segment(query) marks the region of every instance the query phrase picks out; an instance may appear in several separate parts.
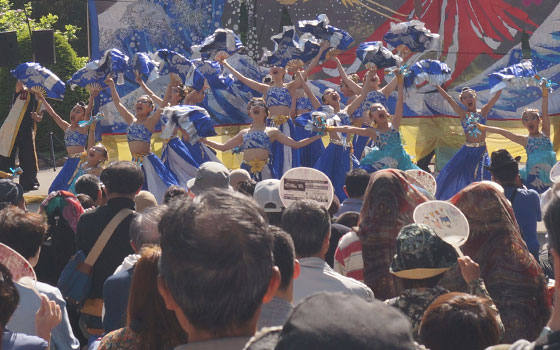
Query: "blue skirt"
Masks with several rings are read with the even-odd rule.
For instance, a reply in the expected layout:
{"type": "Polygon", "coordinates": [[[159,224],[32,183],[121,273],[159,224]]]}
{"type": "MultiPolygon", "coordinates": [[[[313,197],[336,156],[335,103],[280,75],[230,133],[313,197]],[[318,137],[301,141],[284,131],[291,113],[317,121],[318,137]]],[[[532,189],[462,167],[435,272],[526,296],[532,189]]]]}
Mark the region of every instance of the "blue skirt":
{"type": "MultiPolygon", "coordinates": [[[[278,142],[273,142],[271,151],[272,161],[272,165],[276,178],[280,179],[285,172],[292,168],[300,166],[300,154],[298,149],[293,149],[278,142]]],[[[295,127],[293,121],[290,119],[288,120],[277,128],[285,135],[291,137],[295,134],[295,127]]]]}
{"type": "Polygon", "coordinates": [[[491,179],[491,173],[483,167],[491,165],[488,156],[486,146],[474,147],[463,145],[456,154],[452,157],[439,174],[436,179],[437,185],[436,198],[439,200],[447,200],[452,197],[461,190],[473,182],[491,179]]]}
{"type": "Polygon", "coordinates": [[[334,191],[341,203],[347,196],[344,191],[345,179],[347,173],[353,168],[359,166],[359,162],[353,155],[348,147],[346,148],[341,145],[330,143],[325,150],[315,165],[314,168],[321,171],[328,176],[331,181],[334,188],[334,191]]]}
{"type": "Polygon", "coordinates": [[[154,153],[151,153],[139,159],[133,158],[133,161],[140,162],[144,175],[144,183],[142,189],[151,192],[155,197],[159,205],[163,202],[163,200],[166,190],[172,185],[178,185],[178,182],[175,176],[154,153]]]}
{"type": "MultiPolygon", "coordinates": [[[[324,145],[321,139],[319,139],[306,146],[299,149],[300,166],[313,168],[316,163],[325,149],[324,145]]],[[[297,141],[314,136],[316,134],[304,129],[303,127],[296,125],[294,133],[292,136],[293,139],[297,141]]]]}
{"type": "Polygon", "coordinates": [[[520,169],[520,176],[525,186],[536,191],[541,194],[553,185],[552,181],[550,179],[550,171],[556,162],[556,152],[549,150],[537,150],[528,155],[525,168],[520,169]]]}
{"type": "Polygon", "coordinates": [[[68,190],[73,181],[76,174],[81,161],[81,157],[77,157],[73,158],[68,158],[64,165],[53,181],[49,189],[49,193],[59,190],[68,190]]]}
{"type": "Polygon", "coordinates": [[[220,162],[220,160],[216,157],[215,153],[211,151],[208,147],[204,145],[198,140],[193,146],[188,142],[183,142],[186,148],[197,163],[200,165],[207,161],[220,162]]]}
{"type": "Polygon", "coordinates": [[[364,150],[367,143],[370,138],[366,136],[355,135],[353,139],[353,142],[354,154],[358,160],[361,160],[364,155],[364,150]]]}
{"type": "Polygon", "coordinates": [[[164,147],[162,153],[162,159],[165,165],[175,176],[178,182],[181,187],[187,188],[187,181],[197,176],[195,175],[199,167],[199,163],[193,157],[183,142],[178,138],[172,138],[164,147]]]}

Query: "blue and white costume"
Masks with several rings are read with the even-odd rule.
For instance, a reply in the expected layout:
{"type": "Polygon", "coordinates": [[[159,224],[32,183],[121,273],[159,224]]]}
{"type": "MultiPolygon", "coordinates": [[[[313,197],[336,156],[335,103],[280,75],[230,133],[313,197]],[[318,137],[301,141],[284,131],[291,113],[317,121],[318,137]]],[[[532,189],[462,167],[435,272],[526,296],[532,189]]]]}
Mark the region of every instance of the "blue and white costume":
{"type": "MultiPolygon", "coordinates": [[[[291,147],[275,142],[272,146],[272,166],[275,171],[275,175],[279,178],[287,171],[292,168],[300,166],[299,149],[292,149],[291,147]]],[[[272,86],[267,91],[265,97],[265,102],[268,108],[276,106],[285,106],[291,108],[292,102],[292,98],[288,89],[284,87],[276,87],[272,86]]],[[[277,127],[284,135],[291,137],[295,134],[295,127],[293,122],[289,116],[272,116],[269,120],[269,126],[277,127]]]]}
{"type": "Polygon", "coordinates": [[[528,188],[533,189],[540,193],[542,193],[552,186],[552,182],[550,179],[550,171],[552,167],[556,162],[556,154],[553,150],[551,140],[542,133],[539,137],[530,137],[529,135],[526,148],[527,158],[526,167],[520,170],[520,175],[524,183],[528,188]]]}
{"type": "MultiPolygon", "coordinates": [[[[447,200],[469,184],[476,181],[491,180],[490,172],[483,167],[491,165],[490,163],[485,142],[478,143],[465,143],[453,157],[449,161],[441,171],[436,179],[437,183],[436,198],[439,200],[447,200]]],[[[461,123],[465,134],[468,134],[469,126],[464,119],[461,123]]],[[[481,115],[477,113],[476,115],[479,119],[479,123],[485,125],[487,120],[481,115]]]]}
{"type": "MultiPolygon", "coordinates": [[[[132,161],[140,165],[144,173],[144,184],[142,188],[152,193],[160,204],[162,202],[165,193],[169,186],[179,184],[175,176],[154,153],[150,152],[147,154],[132,154],[132,161]]],[[[152,132],[145,126],[141,124],[133,123],[127,127],[127,139],[129,142],[134,141],[138,141],[145,142],[149,144],[151,140],[152,132]]]]}
{"type": "Polygon", "coordinates": [[[182,187],[187,188],[187,182],[191,179],[195,177],[200,165],[195,159],[183,141],[177,137],[172,137],[164,146],[162,152],[162,160],[167,168],[171,170],[176,177],[178,184],[182,187]]]}
{"type": "MultiPolygon", "coordinates": [[[[270,158],[266,160],[243,161],[240,168],[247,170],[255,181],[259,181],[267,179],[275,178],[274,168],[271,165],[270,158]]],[[[269,155],[271,155],[272,145],[268,135],[265,131],[257,130],[247,132],[243,137],[243,142],[240,148],[241,150],[254,149],[265,149],[269,151],[269,155]]]]}
{"type": "MultiPolygon", "coordinates": [[[[68,159],[54,180],[49,188],[49,193],[59,190],[68,190],[77,174],[78,169],[84,155],[84,151],[79,153],[71,154],[68,155],[68,159]]],[[[73,131],[67,128],[64,135],[65,147],[78,146],[86,147],[88,135],[80,133],[78,130],[73,131]]]]}
{"type": "MultiPolygon", "coordinates": [[[[359,167],[359,162],[353,154],[351,144],[348,143],[345,134],[338,133],[341,140],[331,139],[329,144],[315,165],[314,168],[326,174],[332,182],[334,188],[334,192],[341,202],[347,198],[343,188],[345,183],[346,174],[355,167],[359,167]]],[[[340,119],[339,125],[350,125],[350,120],[348,116],[342,112],[336,114],[340,119]]]]}
{"type": "MultiPolygon", "coordinates": [[[[373,103],[378,103],[382,104],[388,111],[387,102],[387,98],[383,93],[373,90],[368,93],[364,102],[356,109],[352,115],[352,119],[362,118],[365,114],[369,113],[369,109],[373,103]]],[[[369,137],[356,135],[353,140],[354,153],[358,160],[361,160],[364,155],[364,151],[366,146],[368,146],[369,137]]],[[[362,127],[367,127],[367,124],[355,125],[353,126],[362,127]]]]}
{"type": "Polygon", "coordinates": [[[376,139],[373,148],[366,148],[366,153],[361,162],[361,167],[369,172],[373,172],[378,170],[391,168],[403,170],[419,169],[411,160],[410,156],[406,152],[402,144],[402,140],[399,131],[395,129],[391,126],[390,130],[386,132],[381,132],[377,131],[376,139]]]}
{"type": "MultiPolygon", "coordinates": [[[[300,166],[313,168],[325,148],[321,139],[319,139],[306,146],[299,149],[300,157],[300,166]]],[[[314,136],[316,134],[305,129],[305,124],[301,125],[295,122],[295,131],[291,138],[297,141],[314,136]]],[[[309,98],[304,97],[296,99],[296,111],[299,116],[301,110],[313,110],[313,107],[309,98]]]]}

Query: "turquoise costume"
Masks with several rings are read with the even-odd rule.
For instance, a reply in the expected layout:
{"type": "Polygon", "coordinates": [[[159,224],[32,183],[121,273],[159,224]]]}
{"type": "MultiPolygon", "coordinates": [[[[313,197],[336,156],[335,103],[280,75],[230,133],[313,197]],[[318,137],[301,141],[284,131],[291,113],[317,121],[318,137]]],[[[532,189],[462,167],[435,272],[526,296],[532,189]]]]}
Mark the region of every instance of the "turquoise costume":
{"type": "Polygon", "coordinates": [[[528,188],[533,189],[540,193],[542,193],[552,186],[552,182],[550,179],[550,171],[552,167],[556,162],[556,154],[553,150],[551,140],[542,133],[540,136],[536,137],[529,136],[527,142],[526,148],[527,158],[526,167],[520,170],[520,175],[524,183],[528,188]]]}
{"type": "MultiPolygon", "coordinates": [[[[261,130],[257,130],[253,131],[250,131],[243,135],[243,142],[240,148],[241,151],[249,149],[265,149],[269,151],[269,155],[271,155],[273,146],[267,133],[261,130]]],[[[240,167],[246,170],[250,173],[252,178],[257,182],[266,179],[275,178],[274,168],[271,165],[270,159],[265,160],[248,162],[244,160],[240,167]]]]}
{"type": "Polygon", "coordinates": [[[401,136],[398,130],[394,129],[392,125],[390,130],[386,132],[377,131],[377,133],[373,148],[366,147],[365,155],[361,161],[361,167],[369,172],[373,172],[378,170],[391,168],[403,170],[419,169],[411,160],[410,156],[406,152],[402,144],[401,136]]]}
{"type": "MultiPolygon", "coordinates": [[[[72,184],[80,175],[78,171],[80,167],[81,161],[83,154],[81,153],[69,154],[66,162],[49,187],[49,193],[59,190],[68,190],[72,184]]],[[[76,130],[71,130],[67,128],[64,134],[65,147],[77,146],[81,146],[85,148],[87,143],[88,134],[83,134],[76,130]]]]}
{"type": "MultiPolygon", "coordinates": [[[[448,200],[458,192],[471,183],[476,181],[491,180],[490,172],[483,167],[490,165],[490,163],[485,142],[479,143],[465,143],[453,157],[449,161],[441,171],[436,179],[437,184],[436,197],[439,200],[448,200]]],[[[466,136],[474,126],[466,124],[466,118],[461,121],[461,123],[466,136]]],[[[476,116],[479,120],[480,124],[486,125],[486,119],[481,115],[477,113],[476,116]]]]}
{"type": "MultiPolygon", "coordinates": [[[[272,165],[276,177],[279,178],[287,171],[292,168],[300,166],[299,150],[275,142],[272,146],[272,165]]],[[[278,87],[272,86],[267,91],[265,95],[265,102],[268,108],[276,106],[285,106],[291,108],[292,102],[292,98],[287,88],[283,87],[278,87]]],[[[291,137],[295,134],[295,127],[293,122],[289,116],[273,116],[269,120],[269,126],[277,127],[284,135],[291,137]],[[274,121],[275,117],[283,117],[282,120],[274,121]]]]}

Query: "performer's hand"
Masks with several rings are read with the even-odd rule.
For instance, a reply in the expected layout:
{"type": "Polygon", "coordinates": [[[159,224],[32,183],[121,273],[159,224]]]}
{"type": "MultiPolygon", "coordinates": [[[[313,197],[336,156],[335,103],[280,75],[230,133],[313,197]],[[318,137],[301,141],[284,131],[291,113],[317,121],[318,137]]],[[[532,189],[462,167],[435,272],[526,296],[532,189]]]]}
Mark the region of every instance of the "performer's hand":
{"type": "Polygon", "coordinates": [[[42,93],[35,91],[34,94],[35,98],[39,101],[45,102],[43,101],[45,101],[45,97],[42,93]]]}
{"type": "Polygon", "coordinates": [[[330,46],[330,42],[327,40],[322,40],[320,44],[320,48],[319,52],[321,52],[321,53],[328,49],[330,46]]]}
{"type": "Polygon", "coordinates": [[[114,87],[115,84],[113,79],[110,76],[106,78],[104,82],[110,87],[114,87]]]}
{"type": "Polygon", "coordinates": [[[90,96],[93,98],[97,97],[99,94],[101,90],[102,89],[96,88],[95,88],[90,91],[90,96]]]}
{"type": "Polygon", "coordinates": [[[215,56],[215,60],[221,64],[223,64],[223,61],[227,59],[229,56],[226,52],[222,51],[218,51],[215,56]]]}
{"type": "Polygon", "coordinates": [[[143,83],[142,82],[142,78],[140,74],[136,71],[135,72],[135,82],[139,84],[143,83]]]}
{"type": "Polygon", "coordinates": [[[37,122],[41,122],[43,117],[41,116],[43,115],[35,112],[31,112],[31,116],[34,121],[37,122]]]}
{"type": "Polygon", "coordinates": [[[484,131],[486,129],[486,125],[478,123],[476,123],[477,128],[481,130],[482,131],[484,131]]]}
{"type": "Polygon", "coordinates": [[[302,75],[301,71],[297,71],[295,74],[295,81],[298,82],[298,85],[302,83],[304,83],[304,79],[302,75]]]}

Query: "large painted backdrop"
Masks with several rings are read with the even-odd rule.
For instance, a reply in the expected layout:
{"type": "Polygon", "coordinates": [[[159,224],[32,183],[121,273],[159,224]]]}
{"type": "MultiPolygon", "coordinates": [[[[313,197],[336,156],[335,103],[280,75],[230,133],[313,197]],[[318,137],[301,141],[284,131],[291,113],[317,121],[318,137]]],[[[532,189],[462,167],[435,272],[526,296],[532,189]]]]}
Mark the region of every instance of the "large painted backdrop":
{"type": "MultiPolygon", "coordinates": [[[[116,47],[131,55],[137,51],[154,51],[161,48],[175,49],[189,56],[191,45],[196,44],[219,27],[229,28],[242,34],[249,56],[232,56],[235,67],[258,80],[266,74],[266,69],[258,66],[251,58],[258,59],[264,48],[272,49],[271,36],[281,31],[281,25],[296,24],[298,20],[313,19],[319,13],[327,14],[332,25],[347,30],[357,42],[382,39],[392,22],[406,21],[415,17],[426,23],[426,28],[441,35],[439,51],[410,56],[409,63],[424,58],[437,58],[447,63],[454,71],[447,87],[455,98],[463,86],[471,86],[478,91],[480,106],[490,99],[487,74],[521,60],[521,37],[523,30],[529,34],[533,61],[541,75],[558,83],[560,79],[560,32],[557,28],[560,17],[559,1],[532,0],[333,0],[146,0],[104,1],[89,0],[93,53],[95,59],[103,50],[116,47]]],[[[444,150],[458,148],[464,140],[461,128],[451,109],[442,99],[431,85],[407,90],[403,136],[409,152],[420,159],[436,147],[444,150]]],[[[528,107],[541,107],[541,94],[537,87],[530,87],[520,90],[506,89],[490,115],[491,123],[514,131],[525,132],[520,121],[521,112],[528,107]]],[[[253,94],[239,82],[227,91],[210,91],[204,103],[209,110],[217,125],[243,124],[248,122],[243,112],[245,103],[253,94]]],[[[315,70],[312,80],[317,94],[326,87],[336,87],[339,81],[334,64],[328,60],[315,70]]],[[[124,131],[124,123],[115,112],[108,96],[104,95],[101,102],[109,117],[103,122],[102,133],[118,133],[124,131]]],[[[348,71],[363,74],[364,68],[356,58],[354,47],[338,56],[348,71]]],[[[524,151],[499,136],[490,136],[489,149],[505,147],[524,157],[524,151]]],[[[129,82],[119,89],[126,103],[132,103],[140,93],[130,77],[129,82]]],[[[549,111],[557,115],[560,111],[559,91],[551,93],[549,111]]],[[[168,77],[161,77],[150,86],[162,92],[168,81],[168,77]]],[[[560,138],[555,136],[555,148],[560,148],[560,138]]],[[[554,131],[558,129],[558,121],[553,117],[554,131]]]]}

